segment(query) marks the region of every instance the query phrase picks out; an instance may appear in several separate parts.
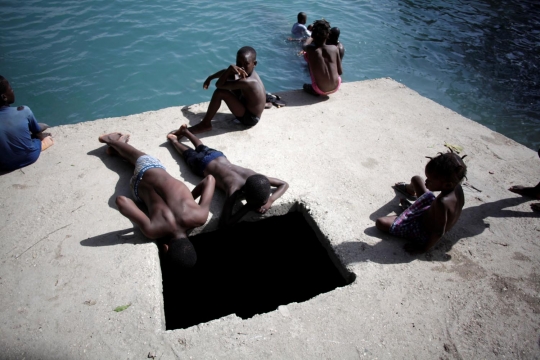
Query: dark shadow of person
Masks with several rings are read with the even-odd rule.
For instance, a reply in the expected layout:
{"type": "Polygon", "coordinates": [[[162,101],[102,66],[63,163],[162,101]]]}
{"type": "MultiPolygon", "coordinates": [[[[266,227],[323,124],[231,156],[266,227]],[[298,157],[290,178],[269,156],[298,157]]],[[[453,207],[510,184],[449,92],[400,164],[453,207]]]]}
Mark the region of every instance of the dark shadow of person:
{"type": "Polygon", "coordinates": [[[147,243],[153,241],[148,239],[142,234],[138,228],[132,228],[128,229],[114,231],[93,237],[80,241],[80,244],[83,246],[93,247],[110,246],[122,244],[134,244],[134,245],[147,243]]]}
{"type": "MultiPolygon", "coordinates": [[[[212,121],[212,130],[206,132],[195,134],[200,140],[207,137],[221,135],[221,134],[249,130],[251,127],[241,124],[233,114],[217,112],[212,121]]],[[[188,125],[190,127],[200,123],[206,113],[197,113],[191,110],[190,106],[183,106],[181,111],[185,118],[189,121],[188,125]]],[[[182,124],[181,122],[175,129],[171,129],[170,131],[174,131],[179,129],[182,124]]],[[[264,111],[263,114],[260,121],[264,121],[264,111]]],[[[188,141],[185,137],[182,141],[188,141]]]]}
{"type": "MultiPolygon", "coordinates": [[[[445,262],[451,260],[451,255],[447,254],[460,239],[473,238],[481,233],[491,225],[483,220],[489,217],[500,218],[516,217],[520,218],[529,217],[539,217],[539,213],[510,210],[505,210],[506,208],[516,206],[530,200],[522,197],[513,197],[463,209],[460,218],[454,227],[427,253],[414,256],[410,255],[402,249],[408,240],[398,238],[380,231],[374,226],[366,228],[364,232],[367,236],[381,239],[374,246],[361,241],[344,242],[336,246],[336,251],[346,264],[369,261],[384,264],[408,263],[416,259],[426,261],[436,261],[445,262]]],[[[374,221],[381,216],[387,216],[392,210],[394,199],[370,215],[370,219],[374,221]]]]}
{"type": "Polygon", "coordinates": [[[117,209],[116,202],[116,198],[119,196],[131,197],[130,180],[133,175],[134,167],[128,162],[117,156],[111,156],[105,153],[107,146],[103,146],[87,153],[87,155],[95,156],[102,160],[107,168],[118,173],[119,177],[117,184],[116,184],[114,192],[109,199],[108,204],[111,208],[117,209]]]}

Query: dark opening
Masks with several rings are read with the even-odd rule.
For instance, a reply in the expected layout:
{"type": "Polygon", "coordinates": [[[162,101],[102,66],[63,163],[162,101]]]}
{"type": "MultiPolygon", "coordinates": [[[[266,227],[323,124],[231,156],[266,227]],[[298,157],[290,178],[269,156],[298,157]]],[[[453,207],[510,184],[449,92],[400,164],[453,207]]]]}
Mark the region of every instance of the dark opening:
{"type": "Polygon", "coordinates": [[[197,252],[198,261],[194,268],[170,273],[162,260],[163,288],[166,325],[167,330],[185,328],[216,319],[234,313],[244,319],[274,310],[279,306],[294,302],[303,302],[317,295],[351,283],[354,279],[354,274],[347,273],[343,266],[340,272],[302,214],[297,211],[283,216],[278,216],[255,222],[243,222],[229,229],[200,234],[190,238],[197,252]],[[343,278],[342,274],[348,274],[348,279],[343,278]]]}

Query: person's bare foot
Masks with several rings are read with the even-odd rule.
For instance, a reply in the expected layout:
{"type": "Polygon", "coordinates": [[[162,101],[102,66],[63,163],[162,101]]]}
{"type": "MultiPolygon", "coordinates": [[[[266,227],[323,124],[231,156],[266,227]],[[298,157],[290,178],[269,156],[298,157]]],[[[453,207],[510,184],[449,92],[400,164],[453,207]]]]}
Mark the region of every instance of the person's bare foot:
{"type": "Polygon", "coordinates": [[[102,135],[98,138],[99,142],[108,144],[112,142],[119,141],[126,143],[129,141],[129,137],[131,137],[127,134],[117,133],[112,133],[108,134],[102,135]]]}
{"type": "Polygon", "coordinates": [[[511,186],[508,190],[517,194],[524,196],[530,197],[536,199],[540,199],[540,189],[537,185],[537,187],[525,187],[520,185],[511,186]]]}
{"type": "Polygon", "coordinates": [[[178,142],[178,137],[176,136],[174,131],[170,133],[167,136],[168,141],[171,142],[178,142]]]}
{"type": "Polygon", "coordinates": [[[316,93],[311,84],[304,84],[303,86],[303,90],[308,93],[314,96],[321,96],[317,93],[316,93]]]}
{"type": "Polygon", "coordinates": [[[532,203],[530,206],[533,211],[540,212],[540,203],[532,203]]]}
{"type": "Polygon", "coordinates": [[[200,122],[200,123],[194,126],[187,129],[189,131],[193,134],[203,133],[204,132],[211,131],[212,129],[212,125],[210,124],[205,124],[202,122],[200,122]]]}

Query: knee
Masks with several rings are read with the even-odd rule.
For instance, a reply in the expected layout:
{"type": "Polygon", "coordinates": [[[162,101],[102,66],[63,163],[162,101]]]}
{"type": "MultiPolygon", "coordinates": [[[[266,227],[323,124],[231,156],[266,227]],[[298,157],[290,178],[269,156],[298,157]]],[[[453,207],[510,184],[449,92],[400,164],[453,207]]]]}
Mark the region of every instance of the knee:
{"type": "Polygon", "coordinates": [[[119,208],[119,209],[126,203],[127,199],[125,196],[118,196],[115,201],[117,208],[119,208]]]}
{"type": "Polygon", "coordinates": [[[381,217],[376,220],[375,225],[377,228],[378,229],[384,232],[389,232],[389,231],[391,224],[388,218],[389,217],[381,217]]]}

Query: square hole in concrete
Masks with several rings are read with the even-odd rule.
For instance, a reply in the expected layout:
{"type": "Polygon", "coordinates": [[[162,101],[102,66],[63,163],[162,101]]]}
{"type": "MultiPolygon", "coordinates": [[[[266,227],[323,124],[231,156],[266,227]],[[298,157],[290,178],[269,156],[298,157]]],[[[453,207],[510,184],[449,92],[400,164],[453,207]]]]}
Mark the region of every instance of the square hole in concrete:
{"type": "Polygon", "coordinates": [[[349,272],[341,265],[332,251],[327,251],[301,212],[292,212],[282,216],[277,216],[256,222],[242,222],[231,228],[197,235],[190,238],[197,252],[198,260],[194,268],[169,274],[166,266],[162,265],[164,304],[167,330],[185,328],[216,319],[234,313],[243,319],[275,310],[279,306],[294,302],[302,302],[321,294],[349,284],[355,279],[354,274],[349,272]]]}

